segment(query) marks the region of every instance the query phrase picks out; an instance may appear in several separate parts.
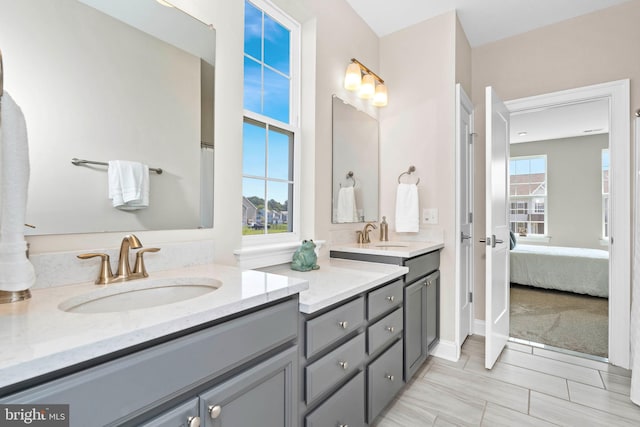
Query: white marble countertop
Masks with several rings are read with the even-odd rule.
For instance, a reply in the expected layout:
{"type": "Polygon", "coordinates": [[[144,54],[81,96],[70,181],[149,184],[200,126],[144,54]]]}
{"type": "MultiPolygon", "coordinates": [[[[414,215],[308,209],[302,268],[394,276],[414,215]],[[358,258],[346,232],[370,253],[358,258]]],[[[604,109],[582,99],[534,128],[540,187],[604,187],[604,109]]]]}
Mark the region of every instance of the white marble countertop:
{"type": "MultiPolygon", "coordinates": [[[[222,282],[222,287],[212,292],[189,300],[148,308],[111,313],[67,313],[57,307],[68,299],[89,292],[93,292],[100,287],[90,283],[55,287],[32,291],[32,298],[22,302],[0,305],[0,340],[2,347],[0,354],[0,388],[100,356],[201,324],[303,291],[309,287],[305,277],[282,276],[256,271],[243,271],[234,267],[210,264],[152,273],[150,278],[127,282],[127,286],[137,283],[143,286],[146,281],[169,278],[214,278],[222,282]]],[[[121,284],[107,285],[114,288],[121,284]]]]}
{"type": "Polygon", "coordinates": [[[368,244],[359,244],[357,243],[333,246],[329,249],[332,251],[337,251],[363,254],[387,256],[393,257],[410,258],[440,249],[444,247],[443,242],[419,241],[376,241],[368,244]]]}
{"type": "Polygon", "coordinates": [[[395,265],[330,258],[317,260],[320,269],[307,272],[302,272],[291,270],[289,264],[284,264],[260,269],[264,271],[294,278],[309,280],[309,289],[300,293],[299,307],[302,313],[309,314],[397,278],[407,273],[409,268],[395,265]]]}

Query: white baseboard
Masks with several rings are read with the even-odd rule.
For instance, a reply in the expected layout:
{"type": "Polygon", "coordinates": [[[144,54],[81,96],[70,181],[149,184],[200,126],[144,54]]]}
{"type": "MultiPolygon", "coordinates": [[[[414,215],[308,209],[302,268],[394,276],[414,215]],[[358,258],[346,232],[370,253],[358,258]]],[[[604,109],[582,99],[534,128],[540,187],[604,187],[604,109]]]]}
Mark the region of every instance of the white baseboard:
{"type": "Polygon", "coordinates": [[[485,336],[485,333],[486,329],[485,322],[484,320],[474,319],[473,330],[474,328],[473,333],[476,335],[485,336]]]}
{"type": "Polygon", "coordinates": [[[459,353],[458,348],[454,342],[450,341],[446,341],[440,340],[439,342],[433,350],[430,355],[440,358],[456,362],[459,358],[459,353]]]}

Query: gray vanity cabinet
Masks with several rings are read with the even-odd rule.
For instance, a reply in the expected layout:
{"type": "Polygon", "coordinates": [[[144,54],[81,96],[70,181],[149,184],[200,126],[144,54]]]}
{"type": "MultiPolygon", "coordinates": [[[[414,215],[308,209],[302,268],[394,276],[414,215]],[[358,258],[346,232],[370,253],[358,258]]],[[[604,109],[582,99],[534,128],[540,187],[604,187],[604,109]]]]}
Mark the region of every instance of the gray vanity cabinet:
{"type": "Polygon", "coordinates": [[[437,344],[439,324],[438,302],[439,294],[439,272],[437,271],[416,281],[405,288],[405,350],[404,354],[405,362],[404,378],[407,382],[425,361],[431,348],[437,344]]]}
{"type": "Polygon", "coordinates": [[[297,296],[266,307],[253,309],[210,325],[203,325],[196,331],[183,332],[160,343],[151,343],[98,364],[1,398],[0,403],[70,404],[70,426],[116,425],[120,426],[161,425],[176,426],[187,425],[197,417],[207,426],[295,426],[298,389],[298,358],[297,335],[298,301],[297,296]],[[216,418],[211,418],[209,406],[220,406],[216,418]],[[250,420],[260,421],[251,425],[250,420]]]}
{"type": "Polygon", "coordinates": [[[381,411],[387,406],[404,384],[402,377],[403,367],[402,345],[403,321],[403,279],[398,279],[317,312],[301,315],[300,337],[305,350],[301,357],[301,387],[305,390],[300,403],[300,427],[328,427],[339,426],[360,427],[370,425],[381,411]]]}

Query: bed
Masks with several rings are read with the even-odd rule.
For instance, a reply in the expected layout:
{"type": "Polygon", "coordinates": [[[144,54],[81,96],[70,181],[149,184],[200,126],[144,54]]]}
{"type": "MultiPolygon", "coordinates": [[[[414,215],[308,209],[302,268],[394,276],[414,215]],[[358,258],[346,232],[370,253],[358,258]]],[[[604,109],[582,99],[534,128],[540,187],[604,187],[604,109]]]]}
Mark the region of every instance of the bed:
{"type": "Polygon", "coordinates": [[[553,289],[602,297],[608,297],[609,292],[608,277],[609,255],[608,251],[595,249],[546,246],[528,245],[518,244],[510,251],[510,274],[512,283],[549,289],[553,289]]]}

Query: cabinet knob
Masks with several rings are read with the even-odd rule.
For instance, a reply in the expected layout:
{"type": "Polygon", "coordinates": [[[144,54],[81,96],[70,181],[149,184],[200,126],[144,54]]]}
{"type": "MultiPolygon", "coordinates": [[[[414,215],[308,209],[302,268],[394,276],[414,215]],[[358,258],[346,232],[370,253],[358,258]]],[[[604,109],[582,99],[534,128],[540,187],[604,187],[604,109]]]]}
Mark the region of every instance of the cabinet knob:
{"type": "Polygon", "coordinates": [[[387,296],[386,299],[390,302],[394,302],[395,300],[395,296],[391,295],[392,296],[387,296]]]}
{"type": "Polygon", "coordinates": [[[348,322],[346,321],[339,321],[338,324],[342,329],[347,329],[348,327],[348,322]]]}
{"type": "Polygon", "coordinates": [[[393,380],[394,382],[394,376],[392,375],[387,374],[385,377],[387,377],[385,378],[392,382],[393,380]]]}
{"type": "Polygon", "coordinates": [[[196,416],[194,417],[188,417],[188,424],[187,422],[188,427],[200,427],[201,423],[201,421],[200,417],[196,416]]]}
{"type": "Polygon", "coordinates": [[[349,427],[349,425],[347,424],[338,424],[337,427],[349,427]]]}
{"type": "Polygon", "coordinates": [[[431,286],[432,283],[430,279],[429,281],[426,282],[426,286],[431,286]]]}
{"type": "Polygon", "coordinates": [[[221,412],[222,409],[220,405],[217,405],[213,406],[209,406],[208,409],[209,414],[212,419],[216,419],[220,416],[221,412]]]}
{"type": "Polygon", "coordinates": [[[395,330],[396,329],[392,326],[390,326],[386,328],[388,332],[389,331],[391,333],[393,333],[395,330]]]}
{"type": "Polygon", "coordinates": [[[338,364],[343,370],[347,370],[348,368],[348,362],[346,361],[339,361],[338,364]]]}

